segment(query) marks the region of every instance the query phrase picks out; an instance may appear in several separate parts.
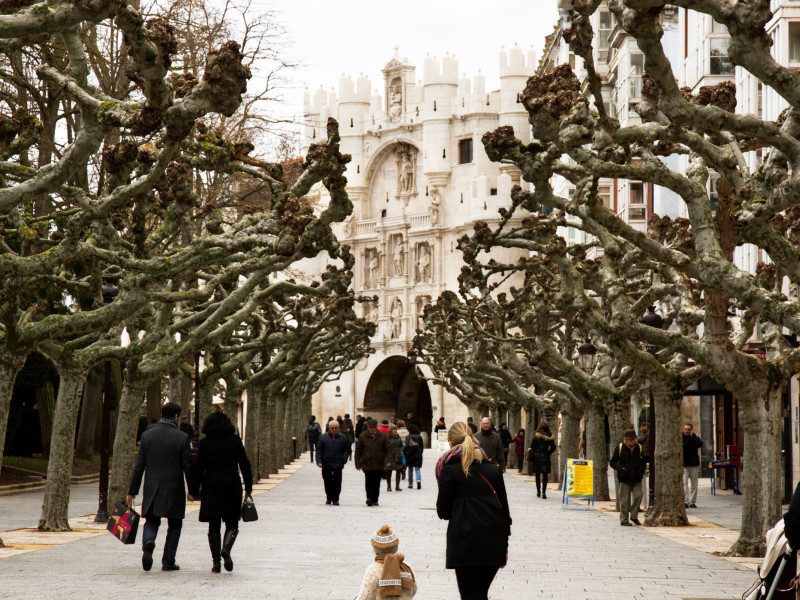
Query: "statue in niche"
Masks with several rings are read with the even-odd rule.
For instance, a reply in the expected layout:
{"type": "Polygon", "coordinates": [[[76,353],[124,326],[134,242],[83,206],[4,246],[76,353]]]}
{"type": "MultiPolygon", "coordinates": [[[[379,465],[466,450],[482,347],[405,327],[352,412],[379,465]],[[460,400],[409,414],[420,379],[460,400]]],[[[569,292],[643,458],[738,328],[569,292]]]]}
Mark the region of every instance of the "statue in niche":
{"type": "Polygon", "coordinates": [[[373,323],[377,323],[378,319],[378,302],[373,300],[365,303],[364,308],[364,318],[369,321],[373,323]]]}
{"type": "Polygon", "coordinates": [[[399,79],[396,79],[389,90],[389,117],[392,122],[399,122],[402,112],[402,87],[399,79]]]}
{"type": "Polygon", "coordinates": [[[390,339],[399,339],[401,335],[401,321],[403,313],[403,308],[401,300],[399,298],[395,298],[392,303],[390,315],[391,328],[390,339]]]}
{"type": "Polygon", "coordinates": [[[441,200],[439,191],[437,187],[432,187],[430,194],[431,197],[429,210],[430,220],[431,225],[436,225],[439,221],[439,207],[441,200]]]}
{"type": "Polygon", "coordinates": [[[417,281],[421,283],[429,283],[431,278],[431,258],[430,249],[427,243],[422,243],[417,245],[417,281]]]}
{"type": "Polygon", "coordinates": [[[344,234],[346,238],[352,237],[354,232],[354,221],[352,213],[344,220],[343,224],[344,234]]]}
{"type": "Polygon", "coordinates": [[[379,284],[379,258],[378,251],[373,248],[367,249],[367,260],[366,287],[371,288],[376,288],[379,284]]]}
{"type": "Polygon", "coordinates": [[[425,295],[417,297],[416,301],[417,315],[417,330],[422,331],[425,329],[424,324],[424,311],[425,307],[431,305],[431,300],[430,296],[425,295]]]}
{"type": "Polygon", "coordinates": [[[402,153],[400,157],[399,172],[400,176],[399,181],[399,192],[403,194],[412,194],[414,187],[414,167],[410,156],[410,152],[407,151],[402,153]]]}
{"type": "Polygon", "coordinates": [[[395,236],[395,241],[393,257],[393,271],[395,276],[402,276],[404,273],[404,261],[403,240],[402,235],[395,236]]]}

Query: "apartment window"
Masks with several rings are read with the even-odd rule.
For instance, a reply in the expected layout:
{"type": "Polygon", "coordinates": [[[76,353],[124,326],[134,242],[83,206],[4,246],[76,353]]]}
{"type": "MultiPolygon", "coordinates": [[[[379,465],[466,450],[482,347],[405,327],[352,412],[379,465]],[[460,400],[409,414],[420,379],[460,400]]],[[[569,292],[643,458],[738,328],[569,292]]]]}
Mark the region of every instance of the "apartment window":
{"type": "Polygon", "coordinates": [[[712,18],[711,19],[711,33],[728,33],[728,30],[726,26],[712,18]]]}
{"type": "Polygon", "coordinates": [[[800,22],[791,22],[789,25],[789,62],[800,62],[800,22]]]}
{"type": "Polygon", "coordinates": [[[733,75],[734,71],[733,65],[728,56],[728,50],[730,41],[729,38],[710,38],[710,75],[733,75]]]}
{"type": "Polygon", "coordinates": [[[610,208],[611,204],[611,190],[609,186],[598,186],[597,194],[602,203],[606,208],[610,208]]]}
{"type": "Polygon", "coordinates": [[[642,221],[646,220],[646,207],[642,206],[643,207],[628,207],[628,221],[642,221]]]}
{"type": "Polygon", "coordinates": [[[641,182],[634,182],[630,184],[630,205],[641,205],[645,203],[644,192],[644,184],[641,182]]]}
{"type": "Polygon", "coordinates": [[[470,138],[459,140],[459,164],[471,163],[473,159],[473,140],[470,138]]]}
{"type": "Polygon", "coordinates": [[[607,62],[610,43],[610,38],[612,30],[612,22],[611,13],[607,11],[599,11],[598,38],[598,61],[602,63],[607,62]]]}
{"type": "Polygon", "coordinates": [[[630,55],[629,88],[629,100],[637,101],[641,99],[642,75],[644,71],[644,58],[642,53],[635,53],[630,55]]]}

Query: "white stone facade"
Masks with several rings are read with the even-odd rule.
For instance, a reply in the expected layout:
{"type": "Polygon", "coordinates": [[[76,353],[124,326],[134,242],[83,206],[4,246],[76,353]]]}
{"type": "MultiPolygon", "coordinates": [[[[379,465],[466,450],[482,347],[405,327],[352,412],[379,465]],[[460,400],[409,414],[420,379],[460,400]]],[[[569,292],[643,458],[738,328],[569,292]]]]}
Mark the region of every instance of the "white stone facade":
{"type": "Polygon", "coordinates": [[[441,388],[421,381],[405,360],[425,305],[434,302],[443,289],[457,290],[457,279],[463,263],[456,240],[470,232],[477,219],[490,222],[498,218],[498,208],[509,205],[512,186],[521,183],[518,169],[490,162],[483,148],[480,136],[503,125],[511,125],[522,142],[530,142],[530,128],[519,96],[534,68],[534,55],[515,47],[500,52],[500,90],[486,92],[484,76],[459,77],[457,60],[452,56],[425,59],[421,83],[416,80],[416,67],[396,55],[382,69],[381,93],[373,93],[368,78],[340,78],[338,94],[318,90],[313,96],[306,94],[305,144],[310,144],[324,135],[327,118],[332,115],[339,123],[342,152],[353,156],[347,170],[348,192],[354,204],[353,214],[340,229],[340,241],[351,246],[356,257],[355,290],[362,295],[377,296],[377,302],[364,308],[364,315],[379,326],[372,345],[377,351],[337,381],[324,385],[313,399],[314,413],[322,423],[330,416],[364,414],[379,418],[418,412],[424,432],[443,414],[449,423],[467,416],[467,407],[441,388]]]}

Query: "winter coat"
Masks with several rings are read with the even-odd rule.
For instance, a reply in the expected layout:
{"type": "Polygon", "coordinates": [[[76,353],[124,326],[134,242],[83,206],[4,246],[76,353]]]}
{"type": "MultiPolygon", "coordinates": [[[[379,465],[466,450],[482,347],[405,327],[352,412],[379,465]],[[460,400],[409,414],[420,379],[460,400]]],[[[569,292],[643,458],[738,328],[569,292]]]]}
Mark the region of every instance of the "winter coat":
{"type": "Polygon", "coordinates": [[[703,447],[704,443],[696,434],[693,433],[689,436],[682,434],[683,456],[683,463],[684,467],[694,467],[700,465],[700,460],[698,450],[703,447]]]}
{"type": "Polygon", "coordinates": [[[346,418],[340,425],[340,432],[345,435],[351,444],[355,441],[355,426],[351,418],[346,418]]]}
{"type": "Polygon", "coordinates": [[[406,457],[406,465],[410,467],[422,467],[423,457],[423,451],[424,443],[421,435],[417,433],[410,433],[407,437],[404,446],[403,451],[406,457]],[[409,450],[409,444],[412,439],[415,441],[418,446],[416,452],[409,450]]]}
{"type": "Polygon", "coordinates": [[[409,433],[408,429],[404,427],[400,428],[398,428],[398,434],[403,444],[405,444],[405,441],[409,433]]]}
{"type": "Polygon", "coordinates": [[[793,494],[788,508],[788,512],[784,514],[784,534],[790,545],[794,548],[800,547],[800,485],[799,483],[793,494]]]}
{"type": "Polygon", "coordinates": [[[514,453],[517,455],[523,455],[525,452],[525,437],[523,436],[515,435],[511,441],[515,443],[514,453]]]}
{"type": "Polygon", "coordinates": [[[441,519],[449,520],[447,534],[446,568],[482,566],[501,566],[505,564],[510,533],[511,520],[503,477],[499,467],[486,461],[474,461],[470,469],[470,476],[466,477],[461,465],[461,455],[449,459],[442,469],[438,482],[437,513],[441,519]]]}
{"type": "Polygon", "coordinates": [[[189,437],[177,428],[167,424],[158,423],[150,426],[143,432],[139,449],[131,477],[128,494],[134,497],[138,494],[144,474],[144,488],[141,513],[144,516],[151,515],[159,517],[183,519],[185,515],[186,495],[184,480],[191,481],[193,467],[189,437]]]}
{"type": "Polygon", "coordinates": [[[329,432],[322,435],[319,439],[317,447],[317,455],[316,462],[321,463],[323,468],[327,468],[340,469],[344,467],[351,455],[351,445],[346,435],[339,433],[335,436],[331,435],[329,432]]]}
{"type": "Polygon", "coordinates": [[[479,430],[475,435],[476,440],[487,456],[494,463],[504,470],[506,466],[505,454],[502,442],[499,433],[490,430],[488,431],[479,430]]]}
{"type": "Polygon", "coordinates": [[[534,473],[550,473],[551,467],[550,455],[555,451],[556,447],[553,436],[547,436],[544,432],[538,431],[535,433],[530,446],[532,456],[530,461],[534,473]]]}
{"type": "Polygon", "coordinates": [[[442,421],[437,421],[437,422],[434,428],[434,433],[438,433],[438,431],[443,430],[447,430],[447,428],[446,424],[442,421]]]}
{"type": "Polygon", "coordinates": [[[374,437],[370,437],[368,430],[364,432],[359,436],[355,452],[355,465],[357,469],[362,469],[366,471],[383,471],[387,464],[393,461],[393,448],[387,437],[378,430],[374,437]]]}
{"type": "Polygon", "coordinates": [[[391,466],[384,470],[399,470],[403,469],[403,441],[399,434],[396,438],[388,434],[387,439],[392,447],[392,451],[389,456],[388,460],[391,462],[391,466]]]}
{"type": "Polygon", "coordinates": [[[313,423],[306,425],[305,434],[306,439],[310,440],[319,438],[321,434],[321,427],[318,422],[314,421],[313,423]]]}
{"type": "Polygon", "coordinates": [[[207,522],[214,518],[226,521],[239,521],[242,501],[242,481],[239,475],[240,470],[244,481],[244,488],[247,494],[251,494],[253,484],[251,467],[241,440],[234,432],[220,432],[207,434],[199,443],[198,456],[190,489],[192,495],[201,497],[201,504],[199,518],[200,522],[207,522]]]}
{"type": "Polygon", "coordinates": [[[620,443],[614,450],[609,465],[618,472],[619,482],[634,485],[642,481],[645,471],[647,461],[643,455],[642,447],[637,442],[631,450],[625,443],[620,443]]]}
{"type": "Polygon", "coordinates": [[[498,430],[504,449],[508,449],[510,444],[512,440],[512,437],[510,433],[507,428],[502,428],[498,430]]]}
{"type": "Polygon", "coordinates": [[[357,422],[355,426],[355,439],[357,440],[360,436],[360,435],[364,430],[366,426],[366,419],[362,418],[357,421],[357,422]]]}

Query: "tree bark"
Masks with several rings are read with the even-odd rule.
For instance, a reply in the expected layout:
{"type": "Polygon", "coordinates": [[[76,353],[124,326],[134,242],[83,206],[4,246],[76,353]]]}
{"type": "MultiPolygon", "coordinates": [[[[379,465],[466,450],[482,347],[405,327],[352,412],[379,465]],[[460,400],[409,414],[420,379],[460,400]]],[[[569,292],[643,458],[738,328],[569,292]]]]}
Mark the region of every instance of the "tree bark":
{"type": "Polygon", "coordinates": [[[525,425],[526,432],[526,437],[525,450],[524,454],[525,458],[523,466],[523,472],[528,473],[528,462],[527,458],[528,454],[527,450],[529,449],[538,424],[536,412],[532,407],[526,407],[526,427],[525,425]]]}
{"type": "Polygon", "coordinates": [[[98,375],[96,369],[92,369],[87,376],[82,400],[78,435],[76,446],[76,457],[85,460],[90,460],[94,452],[94,444],[100,410],[102,406],[102,382],[98,375]]]}
{"type": "Polygon", "coordinates": [[[680,407],[684,391],[681,385],[676,386],[668,382],[655,380],[651,382],[655,405],[656,425],[655,470],[654,509],[646,521],[647,526],[684,526],[689,524],[685,508],[682,480],[683,472],[680,407]]]}
{"type": "Polygon", "coordinates": [[[559,457],[559,471],[562,475],[559,481],[559,489],[562,489],[563,481],[563,474],[566,468],[566,461],[571,458],[578,458],[578,448],[580,440],[580,425],[581,415],[567,409],[561,412],[562,424],[561,439],[559,457]]]}
{"type": "Polygon", "coordinates": [[[585,415],[586,419],[586,434],[587,458],[593,461],[593,475],[594,497],[596,501],[606,501],[611,499],[608,486],[608,465],[607,448],[605,436],[605,413],[601,402],[595,400],[588,403],[585,415]]]}
{"type": "Polygon", "coordinates": [[[138,378],[138,373],[134,361],[129,361],[127,371],[127,377],[123,387],[118,409],[116,433],[114,440],[108,501],[109,507],[113,507],[118,502],[124,501],[128,490],[130,477],[135,460],[136,450],[136,438],[141,407],[144,395],[148,385],[147,380],[138,378]]]}
{"type": "Polygon", "coordinates": [[[75,434],[80,403],[79,394],[85,378],[83,371],[64,369],[63,367],[59,370],[60,380],[57,404],[53,425],[45,493],[41,516],[38,528],[42,531],[69,531],[68,514],[70,491],[70,484],[74,455],[75,434]]]}
{"type": "Polygon", "coordinates": [[[263,391],[261,392],[261,407],[259,416],[258,439],[258,473],[260,479],[265,479],[269,477],[273,452],[272,429],[272,422],[274,421],[275,407],[275,402],[271,395],[263,391]]]}
{"type": "Polygon", "coordinates": [[[261,401],[261,386],[254,385],[247,389],[247,410],[245,422],[244,443],[246,453],[251,464],[251,468],[257,480],[259,471],[258,465],[259,457],[259,433],[261,401]]]}
{"type": "Polygon", "coordinates": [[[2,469],[2,463],[4,447],[10,410],[10,405],[15,381],[17,376],[24,364],[25,357],[14,356],[8,361],[0,359],[0,472],[2,469]]]}
{"type": "Polygon", "coordinates": [[[56,395],[54,390],[52,380],[46,379],[41,386],[37,387],[35,393],[39,416],[42,441],[42,454],[45,459],[49,459],[50,455],[50,447],[56,407],[56,395]]]}
{"type": "Polygon", "coordinates": [[[518,407],[509,410],[509,421],[508,428],[512,435],[512,437],[516,435],[521,427],[521,409],[518,407]]]}
{"type": "Polygon", "coordinates": [[[740,428],[744,434],[741,477],[740,482],[744,495],[742,505],[742,521],[740,535],[727,554],[735,556],[762,556],[766,550],[765,533],[781,518],[780,453],[782,401],[780,387],[770,386],[766,380],[761,380],[752,387],[764,389],[763,398],[744,398],[738,395],[740,428]]]}
{"type": "Polygon", "coordinates": [[[159,378],[149,384],[146,391],[146,406],[147,424],[159,421],[161,414],[161,379],[159,378]]]}
{"type": "Polygon", "coordinates": [[[243,391],[239,383],[239,379],[234,376],[226,380],[226,388],[224,400],[224,411],[234,425],[238,427],[238,415],[242,400],[243,391]]]}

